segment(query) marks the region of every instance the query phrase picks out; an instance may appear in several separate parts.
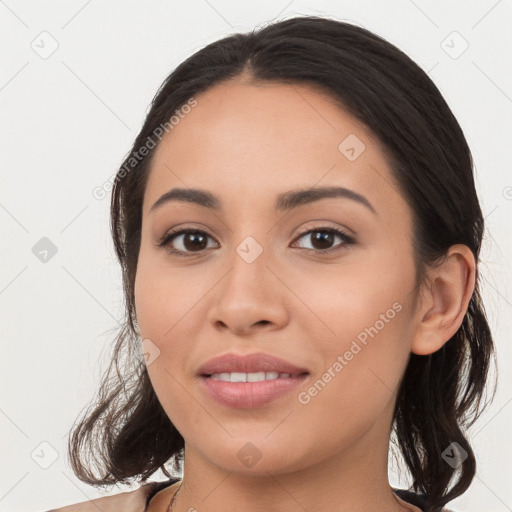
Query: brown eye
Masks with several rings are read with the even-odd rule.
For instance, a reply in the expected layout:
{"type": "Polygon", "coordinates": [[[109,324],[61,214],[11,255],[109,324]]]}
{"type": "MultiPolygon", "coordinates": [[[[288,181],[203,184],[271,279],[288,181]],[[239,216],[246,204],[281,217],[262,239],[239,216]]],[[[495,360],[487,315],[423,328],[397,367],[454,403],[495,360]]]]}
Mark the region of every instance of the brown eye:
{"type": "Polygon", "coordinates": [[[193,253],[202,251],[208,248],[208,238],[212,238],[208,234],[201,230],[189,229],[166,233],[158,245],[165,247],[168,252],[179,255],[185,255],[188,253],[193,253]],[[173,247],[175,241],[178,248],[173,247]]]}
{"type": "Polygon", "coordinates": [[[355,243],[354,239],[342,231],[334,228],[315,228],[307,231],[298,237],[298,239],[309,237],[313,247],[310,249],[320,253],[325,252],[329,252],[343,246],[355,243]],[[336,238],[342,239],[342,243],[333,248],[332,246],[335,242],[336,238]]]}

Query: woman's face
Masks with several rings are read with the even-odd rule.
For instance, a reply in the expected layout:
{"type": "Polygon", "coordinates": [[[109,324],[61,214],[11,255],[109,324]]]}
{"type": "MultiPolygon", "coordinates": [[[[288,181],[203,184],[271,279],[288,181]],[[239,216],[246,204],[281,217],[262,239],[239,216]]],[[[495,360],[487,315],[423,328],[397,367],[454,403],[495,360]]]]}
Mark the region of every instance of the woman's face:
{"type": "Polygon", "coordinates": [[[333,104],[327,96],[304,85],[249,85],[237,80],[213,87],[196,98],[197,102],[163,139],[154,156],[144,197],[141,245],[135,284],[136,312],[152,385],[167,415],[185,439],[186,456],[230,471],[255,474],[290,472],[351,452],[370,454],[387,448],[396,392],[411,350],[417,318],[411,211],[394,182],[382,148],[363,125],[333,104]],[[265,371],[285,369],[256,359],[253,367],[234,360],[234,366],[216,367],[213,378],[201,369],[210,359],[225,355],[270,355],[292,364],[298,371],[277,381],[265,371]],[[201,203],[191,200],[156,201],[173,189],[199,189],[216,200],[201,203]],[[195,235],[179,234],[168,240],[167,247],[157,245],[170,230],[192,229],[201,232],[195,235]],[[350,191],[328,194],[312,194],[315,189],[334,187],[350,191]],[[250,380],[270,379],[258,382],[225,382],[247,378],[244,373],[251,373],[250,380]],[[328,230],[340,230],[346,237],[328,230]]]}

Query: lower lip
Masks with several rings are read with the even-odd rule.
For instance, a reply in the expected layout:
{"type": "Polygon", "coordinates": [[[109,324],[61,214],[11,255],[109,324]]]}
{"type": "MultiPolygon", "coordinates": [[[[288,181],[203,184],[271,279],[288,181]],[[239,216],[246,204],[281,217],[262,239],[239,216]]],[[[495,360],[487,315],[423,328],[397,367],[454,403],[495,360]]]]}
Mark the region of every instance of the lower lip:
{"type": "Polygon", "coordinates": [[[234,408],[256,408],[267,404],[291,392],[304,382],[307,377],[307,373],[299,376],[254,382],[230,382],[218,380],[214,380],[208,377],[202,376],[201,379],[209,395],[223,405],[234,408]]]}

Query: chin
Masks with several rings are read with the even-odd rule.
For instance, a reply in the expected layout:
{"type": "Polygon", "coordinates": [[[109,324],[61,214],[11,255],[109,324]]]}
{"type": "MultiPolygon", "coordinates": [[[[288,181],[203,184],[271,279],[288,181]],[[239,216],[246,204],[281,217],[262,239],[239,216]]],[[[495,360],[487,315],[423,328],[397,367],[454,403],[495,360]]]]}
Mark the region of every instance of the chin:
{"type": "Polygon", "coordinates": [[[303,446],[292,441],[296,437],[288,436],[289,443],[285,443],[280,439],[269,439],[273,436],[266,437],[271,430],[264,430],[254,436],[247,435],[230,437],[219,440],[212,438],[207,446],[196,446],[193,452],[200,453],[214,465],[224,471],[249,476],[262,476],[267,477],[271,474],[277,474],[291,472],[308,466],[306,454],[301,454],[298,449],[303,446]],[[304,463],[300,464],[302,459],[304,463]]]}

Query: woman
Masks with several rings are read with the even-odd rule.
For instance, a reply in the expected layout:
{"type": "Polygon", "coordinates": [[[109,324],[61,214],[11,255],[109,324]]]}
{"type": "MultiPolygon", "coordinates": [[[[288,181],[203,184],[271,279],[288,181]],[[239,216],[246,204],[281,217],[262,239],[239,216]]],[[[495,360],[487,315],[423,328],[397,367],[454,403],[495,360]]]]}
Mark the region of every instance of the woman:
{"type": "Polygon", "coordinates": [[[73,430],[69,445],[71,465],[79,479],[95,486],[146,480],[160,468],[170,480],[144,484],[136,490],[63,508],[58,511],[112,510],[160,512],[254,510],[296,511],[439,511],[468,488],[476,472],[475,457],[465,430],[480,414],[493,344],[479,291],[478,264],[484,224],[474,184],[471,154],[459,125],[431,79],[399,49],[363,28],[330,19],[309,16],[289,19],[246,34],[235,34],[205,47],[175,69],[160,88],[132,149],[116,176],[112,196],[112,233],[123,272],[127,322],[117,338],[113,359],[96,400],[73,430]],[[398,447],[412,478],[411,489],[393,489],[387,480],[390,439],[398,447]],[[176,474],[183,468],[183,478],[172,477],[166,466],[171,460],[176,474]]]}

